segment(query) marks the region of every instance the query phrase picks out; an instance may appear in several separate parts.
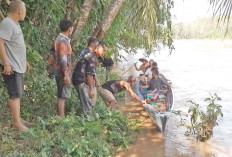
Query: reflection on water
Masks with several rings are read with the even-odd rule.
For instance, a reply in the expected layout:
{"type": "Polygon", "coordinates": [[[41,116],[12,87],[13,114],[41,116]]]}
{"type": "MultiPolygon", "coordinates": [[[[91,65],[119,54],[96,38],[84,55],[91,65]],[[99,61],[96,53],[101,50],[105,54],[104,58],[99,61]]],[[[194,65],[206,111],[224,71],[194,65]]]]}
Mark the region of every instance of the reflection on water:
{"type": "MultiPolygon", "coordinates": [[[[174,43],[176,49],[173,51],[172,55],[168,55],[168,50],[162,49],[160,53],[153,54],[149,57],[157,61],[159,67],[163,74],[173,82],[173,87],[175,98],[175,105],[173,109],[187,111],[189,104],[186,103],[187,100],[194,100],[202,105],[202,109],[206,105],[203,101],[203,99],[209,96],[209,93],[216,93],[223,99],[219,103],[223,106],[222,109],[224,116],[222,120],[217,127],[214,128],[214,135],[212,139],[205,143],[197,143],[191,142],[188,138],[184,136],[185,128],[177,128],[178,118],[173,114],[168,122],[165,134],[165,139],[161,145],[164,145],[158,147],[163,154],[162,156],[170,157],[177,156],[198,156],[209,157],[213,156],[222,157],[227,157],[232,156],[232,104],[231,95],[232,97],[232,71],[231,73],[232,65],[232,41],[208,40],[179,40],[174,43]]],[[[121,66],[126,69],[136,62],[139,58],[143,56],[143,52],[139,50],[139,53],[135,55],[128,55],[123,53],[129,59],[128,63],[122,63],[121,66]]]]}

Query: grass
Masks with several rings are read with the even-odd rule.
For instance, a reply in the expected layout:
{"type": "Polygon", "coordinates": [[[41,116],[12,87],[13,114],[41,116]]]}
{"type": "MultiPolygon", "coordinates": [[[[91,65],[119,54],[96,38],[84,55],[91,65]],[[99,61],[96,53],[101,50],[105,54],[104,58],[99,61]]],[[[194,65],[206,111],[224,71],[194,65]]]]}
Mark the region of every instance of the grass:
{"type": "MultiPolygon", "coordinates": [[[[8,97],[2,81],[0,81],[0,93],[1,97],[0,114],[0,156],[9,157],[15,156],[16,157],[48,157],[52,156],[57,157],[65,156],[69,157],[74,156],[90,156],[95,157],[113,156],[120,150],[126,147],[135,140],[135,134],[137,130],[137,122],[131,121],[125,118],[123,114],[117,111],[113,111],[108,109],[100,98],[98,99],[97,104],[94,108],[94,112],[95,118],[85,117],[82,115],[81,106],[76,92],[73,88],[72,98],[66,104],[67,117],[64,120],[56,116],[56,90],[55,81],[48,78],[44,70],[38,71],[33,70],[31,75],[26,76],[26,87],[24,97],[22,100],[22,117],[34,124],[28,133],[23,133],[12,129],[12,122],[6,102],[8,97]]],[[[111,75],[112,79],[116,79],[117,75],[111,75]]],[[[46,66],[41,65],[43,70],[46,66]]],[[[118,96],[122,98],[122,94],[118,96]]]]}

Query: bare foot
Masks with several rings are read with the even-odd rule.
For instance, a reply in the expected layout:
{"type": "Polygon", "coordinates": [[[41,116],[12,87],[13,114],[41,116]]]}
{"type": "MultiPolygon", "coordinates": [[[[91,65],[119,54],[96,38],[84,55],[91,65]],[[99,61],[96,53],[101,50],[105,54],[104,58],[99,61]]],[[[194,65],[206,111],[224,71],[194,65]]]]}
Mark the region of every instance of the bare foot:
{"type": "Polygon", "coordinates": [[[20,120],[22,124],[23,124],[27,126],[32,126],[33,124],[29,122],[28,122],[25,120],[21,118],[20,120]]]}
{"type": "Polygon", "coordinates": [[[15,123],[14,128],[20,131],[21,132],[28,132],[29,130],[29,128],[21,124],[22,125],[18,124],[20,125],[17,125],[15,123]]]}

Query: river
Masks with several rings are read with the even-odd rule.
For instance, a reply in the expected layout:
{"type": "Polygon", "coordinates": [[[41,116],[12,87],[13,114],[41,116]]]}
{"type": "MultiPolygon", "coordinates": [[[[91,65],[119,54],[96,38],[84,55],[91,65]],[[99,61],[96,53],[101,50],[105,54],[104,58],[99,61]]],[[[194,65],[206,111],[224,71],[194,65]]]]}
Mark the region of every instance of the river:
{"type": "MultiPolygon", "coordinates": [[[[192,156],[201,157],[232,157],[232,86],[232,41],[226,40],[225,41],[219,40],[178,40],[174,42],[175,49],[170,56],[167,48],[162,48],[154,54],[151,54],[149,58],[154,59],[158,64],[160,70],[165,76],[171,80],[174,92],[175,102],[174,110],[181,110],[187,112],[190,105],[186,102],[189,100],[193,100],[200,104],[202,110],[207,104],[204,103],[204,98],[209,97],[209,93],[217,93],[223,100],[218,102],[222,107],[222,111],[224,115],[218,126],[214,127],[214,136],[208,141],[203,143],[201,142],[194,142],[184,135],[185,129],[184,127],[176,127],[179,123],[179,117],[175,115],[171,115],[166,127],[165,136],[159,144],[149,148],[161,153],[151,155],[143,154],[138,156],[148,157],[152,156],[165,157],[194,157],[192,156]]],[[[128,60],[128,62],[125,61],[120,64],[122,68],[126,69],[135,63],[138,59],[144,55],[143,50],[138,50],[138,53],[134,55],[121,52],[128,60]]],[[[154,136],[156,136],[157,132],[153,132],[154,136]]],[[[132,153],[136,156],[136,151],[132,153]]],[[[144,137],[148,135],[140,135],[144,137]]],[[[134,73],[133,69],[131,72],[134,73]]]]}

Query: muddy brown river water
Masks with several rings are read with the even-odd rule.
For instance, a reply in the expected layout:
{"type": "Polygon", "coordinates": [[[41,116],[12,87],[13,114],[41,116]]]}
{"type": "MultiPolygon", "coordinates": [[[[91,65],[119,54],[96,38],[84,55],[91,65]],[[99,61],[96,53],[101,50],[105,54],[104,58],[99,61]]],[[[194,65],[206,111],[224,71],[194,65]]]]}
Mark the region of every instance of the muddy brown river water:
{"type": "MultiPolygon", "coordinates": [[[[157,61],[160,71],[168,78],[172,81],[175,100],[174,110],[181,110],[187,112],[189,106],[191,105],[186,102],[189,100],[193,100],[199,103],[202,109],[204,110],[206,105],[203,101],[203,99],[209,96],[209,93],[217,93],[223,100],[217,103],[223,105],[222,110],[224,115],[218,126],[214,128],[214,136],[208,141],[203,143],[191,141],[188,137],[184,136],[185,128],[176,126],[179,124],[179,117],[175,115],[171,115],[168,121],[165,133],[163,135],[157,131],[155,127],[151,127],[143,128],[137,139],[137,142],[129,147],[127,151],[122,152],[116,156],[119,157],[232,157],[232,69],[232,41],[212,40],[179,40],[174,42],[175,49],[170,56],[168,50],[162,47],[159,52],[148,57],[157,61]]],[[[137,55],[129,55],[123,52],[121,52],[129,61],[120,63],[121,68],[126,69],[135,63],[139,58],[143,56],[143,50],[138,50],[137,55]]],[[[132,68],[127,75],[130,74],[140,74],[132,68]]]]}

